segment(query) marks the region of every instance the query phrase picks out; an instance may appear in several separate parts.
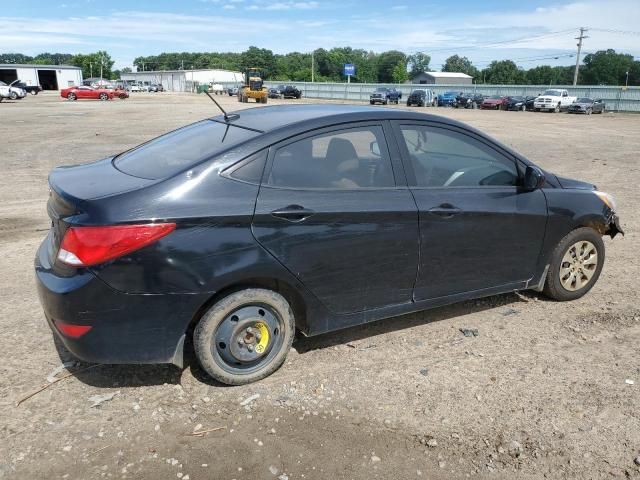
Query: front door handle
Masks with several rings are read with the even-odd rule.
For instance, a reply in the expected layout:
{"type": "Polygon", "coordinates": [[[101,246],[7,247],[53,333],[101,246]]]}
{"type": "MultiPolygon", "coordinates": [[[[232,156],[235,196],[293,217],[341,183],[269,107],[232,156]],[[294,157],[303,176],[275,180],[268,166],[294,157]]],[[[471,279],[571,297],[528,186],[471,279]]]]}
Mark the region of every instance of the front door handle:
{"type": "Polygon", "coordinates": [[[442,218],[451,218],[458,214],[462,213],[462,210],[450,204],[445,203],[438,206],[439,207],[433,207],[427,211],[431,214],[436,215],[442,218]]]}
{"type": "Polygon", "coordinates": [[[272,211],[271,215],[275,217],[284,219],[291,222],[299,222],[304,220],[310,217],[315,213],[313,210],[304,208],[303,206],[297,205],[290,205],[283,208],[272,211]]]}

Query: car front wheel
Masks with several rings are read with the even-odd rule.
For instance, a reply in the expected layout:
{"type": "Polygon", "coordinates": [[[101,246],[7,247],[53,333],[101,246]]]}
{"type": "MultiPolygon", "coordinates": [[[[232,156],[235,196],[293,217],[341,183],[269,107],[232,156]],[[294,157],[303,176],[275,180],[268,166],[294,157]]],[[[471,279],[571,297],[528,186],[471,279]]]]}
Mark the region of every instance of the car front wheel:
{"type": "Polygon", "coordinates": [[[77,98],[77,96],[73,93],[69,93],[67,97],[69,101],[75,101],[77,98]]]}
{"type": "Polygon", "coordinates": [[[551,298],[558,301],[574,300],[583,296],[591,289],[596,282],[601,272],[605,258],[605,250],[604,243],[600,234],[591,228],[583,227],[572,231],[562,239],[553,251],[544,289],[544,293],[551,298]]]}
{"type": "Polygon", "coordinates": [[[204,315],[196,327],[194,333],[194,349],[200,365],[213,378],[227,385],[243,385],[262,379],[273,373],[283,364],[293,342],[295,331],[295,322],[294,315],[287,300],[277,292],[265,289],[251,288],[232,293],[214,304],[204,315]]]}

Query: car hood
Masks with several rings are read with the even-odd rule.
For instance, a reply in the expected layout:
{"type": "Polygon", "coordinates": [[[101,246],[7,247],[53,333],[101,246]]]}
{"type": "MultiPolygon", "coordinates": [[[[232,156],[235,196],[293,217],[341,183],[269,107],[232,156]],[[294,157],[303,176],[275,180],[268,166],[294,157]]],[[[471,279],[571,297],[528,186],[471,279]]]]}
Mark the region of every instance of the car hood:
{"type": "Polygon", "coordinates": [[[562,188],[567,189],[595,190],[597,189],[596,185],[586,182],[566,177],[563,177],[556,175],[555,176],[562,188]]]}
{"type": "Polygon", "coordinates": [[[482,102],[485,103],[502,103],[502,99],[486,99],[482,102]]]}
{"type": "Polygon", "coordinates": [[[571,107],[575,106],[586,107],[592,106],[594,104],[588,103],[581,103],[575,102],[571,104],[571,107]]]}

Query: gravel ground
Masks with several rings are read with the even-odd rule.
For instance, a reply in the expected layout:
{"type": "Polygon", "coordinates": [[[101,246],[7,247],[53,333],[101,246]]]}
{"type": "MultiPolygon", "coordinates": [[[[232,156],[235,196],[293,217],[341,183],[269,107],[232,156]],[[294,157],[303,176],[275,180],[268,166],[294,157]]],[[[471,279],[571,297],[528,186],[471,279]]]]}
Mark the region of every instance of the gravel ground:
{"type": "MultiPolygon", "coordinates": [[[[315,338],[298,338],[285,366],[263,382],[243,387],[224,387],[207,380],[192,360],[184,371],[172,366],[117,366],[80,364],[69,369],[76,372],[16,406],[17,401],[48,383],[47,378],[70,355],[55,344],[36,297],[32,267],[33,256],[49,225],[46,214],[47,172],[56,165],[86,162],[118,152],[179,126],[216,113],[215,106],[203,95],[166,94],[134,94],[130,100],[106,102],[67,102],[50,93],[0,105],[3,128],[0,152],[4,180],[0,186],[0,455],[0,478],[268,479],[555,478],[640,478],[640,401],[640,309],[637,302],[640,279],[638,248],[640,116],[609,113],[599,116],[442,109],[423,109],[466,121],[519,150],[540,165],[557,173],[590,181],[617,197],[626,238],[606,239],[607,260],[598,284],[585,298],[569,303],[553,303],[534,293],[501,295],[392,319],[315,338]],[[479,337],[463,337],[459,328],[478,328],[479,337]]],[[[228,97],[219,97],[230,108],[247,107],[228,97]]]]}

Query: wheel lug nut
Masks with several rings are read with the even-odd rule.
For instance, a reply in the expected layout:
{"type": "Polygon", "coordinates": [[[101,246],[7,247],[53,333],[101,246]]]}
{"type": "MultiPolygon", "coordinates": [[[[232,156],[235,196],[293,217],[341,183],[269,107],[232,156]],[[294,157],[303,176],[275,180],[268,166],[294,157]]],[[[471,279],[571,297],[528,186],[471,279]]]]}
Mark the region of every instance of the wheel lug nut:
{"type": "Polygon", "coordinates": [[[248,346],[247,344],[247,348],[249,352],[253,352],[254,348],[253,349],[253,345],[249,344],[248,346]]]}

